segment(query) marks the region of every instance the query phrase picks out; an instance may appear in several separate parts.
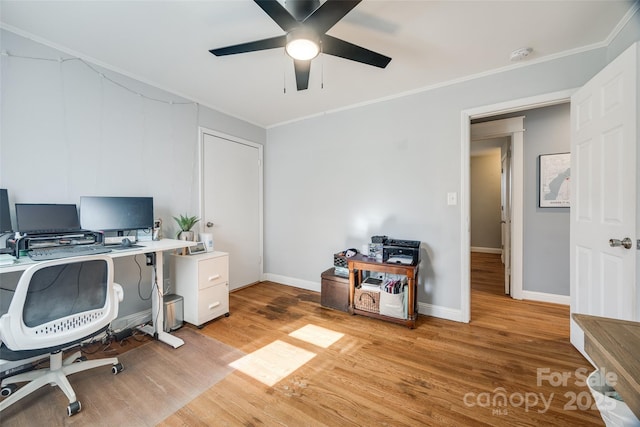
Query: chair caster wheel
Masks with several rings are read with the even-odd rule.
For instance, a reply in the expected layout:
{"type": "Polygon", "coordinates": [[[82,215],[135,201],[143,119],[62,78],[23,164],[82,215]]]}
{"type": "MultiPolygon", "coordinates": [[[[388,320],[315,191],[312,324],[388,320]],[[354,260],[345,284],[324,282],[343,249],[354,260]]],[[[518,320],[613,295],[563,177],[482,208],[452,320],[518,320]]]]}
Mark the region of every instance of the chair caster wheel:
{"type": "Polygon", "coordinates": [[[67,408],[67,413],[69,417],[70,417],[76,414],[81,411],[81,404],[78,400],[74,402],[70,403],[67,408]]]}
{"type": "Polygon", "coordinates": [[[112,366],[112,373],[115,375],[121,372],[124,368],[124,366],[120,363],[118,363],[112,366]]]}
{"type": "Polygon", "coordinates": [[[83,362],[88,360],[86,356],[85,357],[84,355],[79,357],[73,362],[76,363],[83,362]]]}
{"type": "Polygon", "coordinates": [[[4,386],[3,386],[1,390],[0,391],[0,395],[3,397],[7,397],[17,390],[18,386],[15,384],[8,384],[4,386]]]}

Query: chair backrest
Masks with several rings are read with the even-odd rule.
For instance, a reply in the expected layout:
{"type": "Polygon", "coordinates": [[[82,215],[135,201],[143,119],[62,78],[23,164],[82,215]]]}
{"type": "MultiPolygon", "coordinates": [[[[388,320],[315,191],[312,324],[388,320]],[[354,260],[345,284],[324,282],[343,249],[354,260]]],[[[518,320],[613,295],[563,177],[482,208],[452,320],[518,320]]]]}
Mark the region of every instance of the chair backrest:
{"type": "Polygon", "coordinates": [[[11,350],[32,350],[63,345],[84,338],[108,326],[117,316],[119,303],[122,299],[122,288],[113,282],[113,262],[110,257],[102,255],[84,257],[70,258],[41,262],[30,267],[23,273],[17,285],[7,313],[0,318],[0,339],[11,350]]]}

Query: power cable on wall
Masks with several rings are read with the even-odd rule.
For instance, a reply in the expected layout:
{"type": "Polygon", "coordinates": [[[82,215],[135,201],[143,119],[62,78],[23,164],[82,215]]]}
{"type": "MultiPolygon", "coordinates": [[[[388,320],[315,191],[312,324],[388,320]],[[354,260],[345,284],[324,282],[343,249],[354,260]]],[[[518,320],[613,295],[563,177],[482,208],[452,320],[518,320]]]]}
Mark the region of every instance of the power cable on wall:
{"type": "Polygon", "coordinates": [[[66,58],[53,58],[37,57],[13,54],[7,51],[2,51],[0,54],[7,57],[32,60],[54,62],[63,63],[71,61],[78,61],[98,75],[98,76],[115,85],[131,93],[151,101],[169,105],[198,105],[198,103],[191,101],[174,101],[170,100],[168,101],[146,95],[127,86],[115,80],[97,69],[92,65],[81,58],[74,57],[66,58]]]}

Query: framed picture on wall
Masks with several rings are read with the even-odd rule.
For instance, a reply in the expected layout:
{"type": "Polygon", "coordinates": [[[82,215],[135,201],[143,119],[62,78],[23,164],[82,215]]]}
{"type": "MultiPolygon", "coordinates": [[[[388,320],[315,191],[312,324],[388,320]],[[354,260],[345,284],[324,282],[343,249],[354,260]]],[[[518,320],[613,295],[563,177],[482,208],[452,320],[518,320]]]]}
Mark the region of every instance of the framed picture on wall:
{"type": "Polygon", "coordinates": [[[570,153],[559,153],[555,154],[547,154],[539,156],[539,207],[544,208],[563,208],[570,207],[570,153]]]}

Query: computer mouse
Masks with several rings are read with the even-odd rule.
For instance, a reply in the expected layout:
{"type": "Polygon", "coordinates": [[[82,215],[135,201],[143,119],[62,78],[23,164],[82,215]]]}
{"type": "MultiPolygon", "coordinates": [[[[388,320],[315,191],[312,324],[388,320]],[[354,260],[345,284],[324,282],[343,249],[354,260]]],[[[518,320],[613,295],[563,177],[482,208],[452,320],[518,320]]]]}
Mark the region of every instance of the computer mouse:
{"type": "Polygon", "coordinates": [[[121,244],[122,247],[126,247],[127,248],[132,246],[132,244],[130,240],[126,238],[123,238],[121,244]]]}

